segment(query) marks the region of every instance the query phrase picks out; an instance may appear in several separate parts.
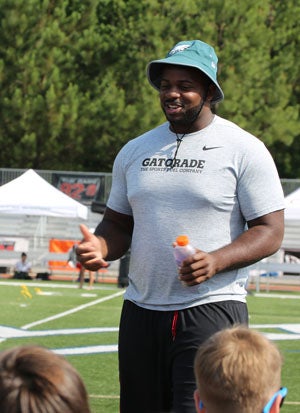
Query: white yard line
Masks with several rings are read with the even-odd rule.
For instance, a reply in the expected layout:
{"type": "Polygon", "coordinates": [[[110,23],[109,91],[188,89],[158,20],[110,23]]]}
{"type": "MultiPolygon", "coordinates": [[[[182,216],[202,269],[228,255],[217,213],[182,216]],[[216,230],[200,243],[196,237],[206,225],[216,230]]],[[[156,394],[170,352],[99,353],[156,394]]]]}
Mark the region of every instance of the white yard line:
{"type": "Polygon", "coordinates": [[[36,330],[30,331],[19,328],[9,327],[0,325],[0,343],[1,339],[24,338],[42,337],[57,336],[68,335],[68,336],[72,335],[93,334],[112,332],[118,332],[120,327],[98,327],[78,328],[47,330],[36,330]]]}
{"type": "Polygon", "coordinates": [[[27,329],[34,327],[38,325],[43,324],[48,322],[74,313],[85,309],[89,307],[120,296],[124,294],[124,290],[123,290],[116,293],[85,304],[77,307],[73,308],[70,310],[45,318],[23,326],[21,328],[26,330],[27,329]]]}
{"type": "MultiPolygon", "coordinates": [[[[40,287],[44,288],[63,289],[78,289],[78,283],[76,282],[71,282],[63,284],[59,284],[54,282],[49,282],[49,283],[42,281],[43,282],[28,281],[30,282],[24,281],[0,281],[0,285],[9,286],[15,286],[19,287],[20,286],[25,285],[28,287],[40,287]]],[[[108,286],[100,285],[94,285],[94,290],[111,290],[116,288],[114,286],[106,285],[108,286]]]]}
{"type": "Polygon", "coordinates": [[[95,354],[104,353],[109,352],[109,353],[118,351],[118,346],[119,345],[116,344],[112,345],[101,345],[95,346],[75,347],[69,348],[53,349],[52,351],[58,354],[66,356],[67,355],[78,355],[95,354]]]}
{"type": "Polygon", "coordinates": [[[300,294],[296,295],[281,294],[263,293],[254,293],[255,298],[256,297],[263,298],[273,298],[290,299],[300,299],[300,294]]]}

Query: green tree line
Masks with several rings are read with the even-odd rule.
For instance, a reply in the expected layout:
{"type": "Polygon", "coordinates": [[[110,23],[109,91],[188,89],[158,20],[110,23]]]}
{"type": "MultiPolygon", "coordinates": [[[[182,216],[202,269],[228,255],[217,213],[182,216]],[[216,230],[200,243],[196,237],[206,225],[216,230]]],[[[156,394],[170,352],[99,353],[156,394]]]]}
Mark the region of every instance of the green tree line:
{"type": "Polygon", "coordinates": [[[219,81],[225,93],[225,100],[215,108],[216,113],[235,122],[264,141],[274,157],[282,178],[300,178],[299,109],[300,82],[299,69],[299,29],[300,3],[296,0],[267,0],[238,2],[234,0],[189,0],[175,2],[164,0],[0,0],[0,82],[1,86],[0,105],[0,167],[110,172],[116,152],[129,140],[164,121],[156,92],[148,83],[146,76],[146,64],[151,60],[163,57],[176,42],[186,39],[200,39],[214,46],[219,59],[219,81]]]}

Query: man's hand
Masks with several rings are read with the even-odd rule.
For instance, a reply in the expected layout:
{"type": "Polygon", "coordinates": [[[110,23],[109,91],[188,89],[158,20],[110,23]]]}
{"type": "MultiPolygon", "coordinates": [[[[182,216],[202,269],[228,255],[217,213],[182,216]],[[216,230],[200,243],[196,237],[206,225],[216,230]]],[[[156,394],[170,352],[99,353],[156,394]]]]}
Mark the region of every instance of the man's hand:
{"type": "Polygon", "coordinates": [[[185,259],[179,269],[179,278],[185,285],[190,286],[196,285],[201,283],[211,278],[216,272],[216,265],[215,260],[213,255],[203,251],[197,250],[195,254],[185,259]]]}
{"type": "Polygon", "coordinates": [[[83,238],[79,244],[76,249],[77,260],[87,269],[92,271],[96,271],[103,267],[107,267],[110,265],[103,259],[103,247],[100,238],[91,233],[87,227],[83,224],[80,224],[80,228],[83,238]]]}

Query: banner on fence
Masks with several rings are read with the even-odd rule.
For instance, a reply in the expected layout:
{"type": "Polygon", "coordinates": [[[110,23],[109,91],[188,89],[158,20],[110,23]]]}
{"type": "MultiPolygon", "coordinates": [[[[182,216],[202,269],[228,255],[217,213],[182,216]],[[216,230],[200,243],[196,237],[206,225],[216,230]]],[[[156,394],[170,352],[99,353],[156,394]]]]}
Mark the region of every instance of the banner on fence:
{"type": "Polygon", "coordinates": [[[58,253],[64,254],[69,253],[67,260],[63,261],[49,261],[48,264],[50,269],[53,270],[74,271],[76,268],[76,263],[74,263],[74,257],[73,246],[79,243],[77,242],[79,241],[71,240],[51,239],[49,242],[49,252],[60,254],[58,253]]]}

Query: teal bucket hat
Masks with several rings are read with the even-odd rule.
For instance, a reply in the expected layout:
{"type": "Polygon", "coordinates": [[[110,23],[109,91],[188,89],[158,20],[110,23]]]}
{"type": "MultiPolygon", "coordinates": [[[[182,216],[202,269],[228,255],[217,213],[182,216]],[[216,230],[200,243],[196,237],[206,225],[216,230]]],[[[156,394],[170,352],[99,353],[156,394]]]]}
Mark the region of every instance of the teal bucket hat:
{"type": "Polygon", "coordinates": [[[176,44],[168,53],[165,58],[158,60],[151,61],[148,65],[147,70],[147,76],[150,83],[155,89],[159,90],[160,82],[160,77],[163,65],[178,65],[196,68],[205,74],[216,86],[216,91],[211,102],[214,104],[224,99],[224,94],[217,81],[217,65],[218,59],[214,50],[211,46],[199,40],[191,40],[189,41],[182,41],[176,44]]]}

